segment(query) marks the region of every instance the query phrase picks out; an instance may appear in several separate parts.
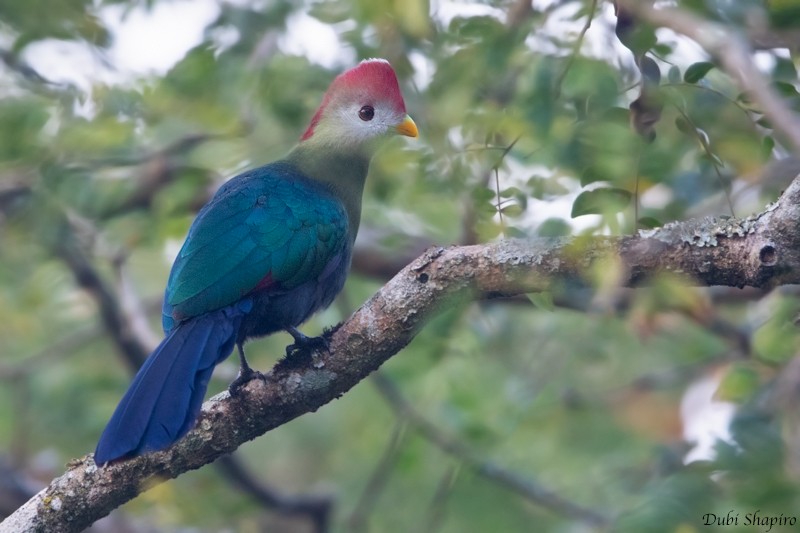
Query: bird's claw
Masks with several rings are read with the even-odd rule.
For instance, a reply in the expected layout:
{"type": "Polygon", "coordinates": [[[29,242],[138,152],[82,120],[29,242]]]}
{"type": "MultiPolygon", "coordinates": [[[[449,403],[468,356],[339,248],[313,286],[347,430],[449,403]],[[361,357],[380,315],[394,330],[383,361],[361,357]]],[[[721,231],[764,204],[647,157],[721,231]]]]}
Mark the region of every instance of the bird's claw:
{"type": "Polygon", "coordinates": [[[286,328],[286,331],[291,334],[295,341],[294,343],[286,347],[286,359],[292,358],[297,359],[299,356],[310,357],[315,353],[320,353],[324,351],[329,351],[329,339],[330,335],[326,333],[317,337],[309,337],[299,331],[296,327],[291,326],[286,328]]]}
{"type": "Polygon", "coordinates": [[[286,347],[286,357],[296,357],[302,354],[305,355],[310,355],[315,352],[320,352],[329,351],[329,342],[328,338],[324,336],[312,337],[304,337],[295,339],[295,343],[291,344],[286,347]]]}
{"type": "Polygon", "coordinates": [[[241,393],[241,389],[248,383],[254,379],[259,379],[264,382],[266,382],[266,378],[264,374],[259,371],[254,370],[248,366],[249,367],[241,368],[237,377],[229,385],[228,390],[231,397],[236,397],[241,393]]]}

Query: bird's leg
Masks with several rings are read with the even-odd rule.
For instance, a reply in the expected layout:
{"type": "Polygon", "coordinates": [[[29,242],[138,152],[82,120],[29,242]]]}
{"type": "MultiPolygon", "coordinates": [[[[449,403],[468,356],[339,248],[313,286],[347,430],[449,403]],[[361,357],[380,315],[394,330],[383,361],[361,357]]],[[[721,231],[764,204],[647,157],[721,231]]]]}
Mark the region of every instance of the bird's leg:
{"type": "Polygon", "coordinates": [[[237,378],[232,381],[228,388],[229,394],[233,397],[239,394],[241,388],[253,379],[261,379],[262,381],[266,380],[265,376],[260,372],[252,369],[248,363],[245,356],[242,342],[237,342],[237,346],[240,362],[240,368],[237,378]]]}
{"type": "Polygon", "coordinates": [[[294,343],[286,347],[286,357],[292,357],[302,353],[308,355],[316,351],[329,351],[329,339],[324,335],[316,337],[309,337],[299,331],[296,327],[289,326],[284,329],[291,334],[295,341],[294,343]]]}

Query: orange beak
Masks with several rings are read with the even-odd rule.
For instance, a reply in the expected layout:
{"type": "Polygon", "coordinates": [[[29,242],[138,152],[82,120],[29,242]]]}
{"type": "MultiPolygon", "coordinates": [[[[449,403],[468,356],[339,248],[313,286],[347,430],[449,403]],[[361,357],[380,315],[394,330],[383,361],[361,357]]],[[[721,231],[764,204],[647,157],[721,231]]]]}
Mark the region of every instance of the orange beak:
{"type": "Polygon", "coordinates": [[[410,137],[415,138],[418,136],[418,130],[416,125],[412,118],[407,114],[404,119],[400,124],[396,126],[396,132],[399,134],[410,137]]]}

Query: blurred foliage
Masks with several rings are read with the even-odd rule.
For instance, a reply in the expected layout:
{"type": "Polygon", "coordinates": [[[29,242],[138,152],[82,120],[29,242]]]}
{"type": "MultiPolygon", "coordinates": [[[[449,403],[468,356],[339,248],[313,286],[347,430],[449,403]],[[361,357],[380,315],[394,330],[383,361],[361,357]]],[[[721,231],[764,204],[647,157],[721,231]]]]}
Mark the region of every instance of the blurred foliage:
{"type": "MultiPolygon", "coordinates": [[[[406,236],[444,244],[523,236],[620,234],[698,215],[747,215],[772,200],[800,169],[757,108],[708,57],[632,20],[616,38],[614,11],[606,3],[482,1],[372,0],[221,2],[201,41],[163,75],[125,76],[114,81],[52,81],[28,50],[70,41],[105,69],[114,36],[104,12],[111,7],[147,12],[166,0],[0,2],[0,452],[23,474],[47,482],[69,459],[89,452],[130,379],[130,370],[100,316],[96,297],[79,287],[65,260],[69,250],[81,250],[117,297],[123,286],[142,302],[156,331],[159,300],[174,251],[197,210],[219,184],[237,171],[281,157],[298,138],[333,76],[362,57],[387,57],[400,75],[408,108],[423,133],[418,141],[395,140],[375,159],[367,189],[362,227],[377,230],[380,240],[363,246],[401,257],[406,236]],[[286,51],[300,16],[333,30],[342,45],[342,58],[330,68],[286,51]],[[657,109],[650,137],[640,137],[630,106],[642,94],[640,64],[653,86],[637,112],[657,109]]],[[[797,514],[799,473],[788,466],[798,447],[769,398],[786,365],[797,353],[797,292],[785,289],[768,295],[688,288],[684,280],[668,278],[636,291],[619,290],[615,264],[585,275],[593,290],[564,286],[526,300],[475,304],[449,311],[429,324],[413,343],[385,366],[385,374],[434,425],[490,462],[537,482],[582,506],[617,518],[616,531],[700,531],[705,513],[797,514]],[[729,441],[717,441],[714,457],[686,465],[681,405],[688,389],[708,378],[718,385],[717,398],[738,406],[729,441]]],[[[329,406],[271,432],[236,452],[254,474],[285,493],[331,490],[335,496],[334,531],[361,520],[373,531],[592,531],[575,515],[541,506],[482,476],[467,461],[437,446],[391,409],[379,391],[367,381],[329,406]],[[358,507],[396,428],[400,434],[391,466],[367,516],[349,516],[358,507]]],[[[309,530],[303,519],[278,519],[209,466],[151,490],[122,509],[130,521],[162,530],[309,530]]],[[[733,27],[769,20],[790,36],[800,29],[797,7],[791,2],[685,1],[681,6],[733,27]]],[[[354,273],[337,305],[314,318],[305,329],[312,333],[343,319],[383,282],[354,273]]],[[[761,50],[759,61],[783,97],[800,110],[795,53],[761,50]]],[[[253,365],[266,369],[281,353],[289,337],[278,335],[247,346],[253,365]]],[[[223,389],[236,370],[233,359],[220,366],[211,392],[223,389]]],[[[728,531],[756,531],[741,525],[728,531]]]]}

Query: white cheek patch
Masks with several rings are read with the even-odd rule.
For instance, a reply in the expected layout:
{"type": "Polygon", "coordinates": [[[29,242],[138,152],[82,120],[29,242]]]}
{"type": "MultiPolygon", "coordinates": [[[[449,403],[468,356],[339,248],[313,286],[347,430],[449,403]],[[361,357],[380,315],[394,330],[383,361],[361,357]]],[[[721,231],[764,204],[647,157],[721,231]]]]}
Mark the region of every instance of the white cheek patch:
{"type": "Polygon", "coordinates": [[[360,103],[359,105],[344,106],[334,109],[328,109],[328,114],[315,126],[314,137],[320,143],[336,146],[358,146],[385,135],[397,124],[401,122],[403,118],[383,107],[375,107],[375,114],[373,120],[365,121],[359,118],[360,103]]]}
{"type": "Polygon", "coordinates": [[[385,113],[377,107],[373,120],[365,121],[358,117],[360,106],[356,107],[349,107],[338,111],[336,119],[333,122],[337,123],[340,127],[336,129],[336,135],[340,138],[340,142],[359,144],[382,135],[388,131],[389,127],[387,123],[385,113]]]}

